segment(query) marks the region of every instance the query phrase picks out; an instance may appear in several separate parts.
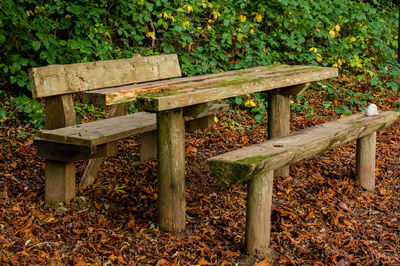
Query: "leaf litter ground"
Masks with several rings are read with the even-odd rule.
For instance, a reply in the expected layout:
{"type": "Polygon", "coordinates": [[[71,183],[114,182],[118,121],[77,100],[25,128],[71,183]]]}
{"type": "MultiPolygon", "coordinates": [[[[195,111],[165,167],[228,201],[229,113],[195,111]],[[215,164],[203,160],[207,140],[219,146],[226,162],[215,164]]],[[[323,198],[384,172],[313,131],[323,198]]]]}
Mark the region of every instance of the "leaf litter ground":
{"type": "MultiPolygon", "coordinates": [[[[310,159],[304,160],[292,166],[289,177],[275,177],[273,199],[271,245],[275,252],[273,259],[251,258],[244,255],[244,242],[246,185],[226,186],[210,175],[205,162],[211,156],[266,140],[266,127],[255,124],[252,118],[243,113],[237,114],[231,112],[219,115],[219,122],[209,129],[186,134],[186,153],[187,163],[186,176],[187,224],[185,232],[159,232],[156,222],[157,192],[156,161],[138,163],[138,145],[135,137],[119,142],[119,153],[104,162],[98,177],[93,186],[77,189],[77,197],[72,203],[48,205],[44,202],[44,161],[38,156],[30,138],[21,138],[21,132],[30,135],[29,125],[14,120],[1,129],[0,164],[0,264],[120,264],[143,265],[244,265],[292,264],[297,265],[310,264],[367,265],[374,264],[400,265],[400,123],[378,134],[377,145],[376,192],[372,194],[362,190],[355,180],[355,143],[350,143],[310,159]]],[[[339,117],[333,111],[324,110],[318,99],[322,92],[311,92],[310,97],[316,101],[310,102],[321,115],[308,118],[303,116],[292,116],[291,131],[298,130],[339,117]]],[[[77,184],[82,175],[87,162],[77,162],[77,184]]]]}

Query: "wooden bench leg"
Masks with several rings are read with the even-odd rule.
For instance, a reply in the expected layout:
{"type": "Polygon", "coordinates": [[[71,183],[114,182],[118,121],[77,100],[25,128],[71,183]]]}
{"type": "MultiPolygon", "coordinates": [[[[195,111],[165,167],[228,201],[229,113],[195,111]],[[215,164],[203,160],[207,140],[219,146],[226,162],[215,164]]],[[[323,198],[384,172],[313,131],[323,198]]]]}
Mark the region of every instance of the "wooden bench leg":
{"type": "Polygon", "coordinates": [[[361,187],[369,191],[374,191],[375,185],[375,171],[376,149],[376,132],[361,138],[357,139],[356,162],[357,179],[359,180],[361,187]]]}
{"type": "Polygon", "coordinates": [[[157,132],[156,130],[144,133],[139,136],[140,152],[140,161],[145,161],[149,160],[154,159],[157,157],[157,132]]]}
{"type": "Polygon", "coordinates": [[[157,139],[158,186],[159,218],[160,229],[169,231],[173,230],[178,231],[184,229],[185,225],[185,214],[186,210],[185,195],[185,128],[182,108],[172,110],[157,112],[157,126],[158,130],[157,139]]]}
{"type": "Polygon", "coordinates": [[[45,185],[45,195],[46,201],[51,202],[68,202],[75,197],[75,162],[65,162],[49,160],[46,160],[45,175],[46,180],[45,185]]]}
{"type": "MultiPolygon", "coordinates": [[[[277,137],[286,135],[290,133],[290,100],[288,95],[281,94],[277,93],[269,93],[268,96],[268,138],[271,139],[277,137]]],[[[289,166],[286,166],[275,170],[274,176],[282,176],[284,177],[289,176],[289,166]]]]}
{"type": "Polygon", "coordinates": [[[249,255],[259,255],[263,256],[270,252],[269,245],[270,238],[271,216],[273,181],[274,170],[262,171],[256,178],[249,181],[248,186],[247,212],[246,225],[246,250],[249,255]]]}

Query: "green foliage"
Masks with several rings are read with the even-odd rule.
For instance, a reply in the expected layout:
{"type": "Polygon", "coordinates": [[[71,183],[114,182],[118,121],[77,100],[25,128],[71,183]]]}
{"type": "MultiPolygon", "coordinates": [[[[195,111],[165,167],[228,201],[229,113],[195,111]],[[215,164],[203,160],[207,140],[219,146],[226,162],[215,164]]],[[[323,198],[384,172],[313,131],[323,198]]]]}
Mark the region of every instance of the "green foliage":
{"type": "Polygon", "coordinates": [[[0,121],[4,120],[8,118],[22,118],[26,123],[30,123],[35,129],[40,129],[44,127],[44,112],[43,105],[36,101],[32,100],[26,95],[22,94],[22,95],[8,99],[1,97],[5,100],[0,104],[5,106],[7,105],[12,108],[7,112],[5,108],[0,107],[0,121]]]}
{"type": "MultiPolygon", "coordinates": [[[[193,0],[184,1],[178,0],[98,1],[92,0],[54,1],[32,0],[1,0],[0,8],[0,84],[4,84],[4,88],[16,94],[28,93],[28,68],[52,64],[62,64],[131,57],[135,53],[146,55],[162,53],[178,53],[183,73],[189,76],[270,64],[275,62],[339,67],[342,72],[348,72],[373,78],[372,85],[397,91],[397,82],[400,72],[397,62],[397,9],[393,7],[394,1],[368,0],[363,1],[349,0],[320,1],[316,0],[245,1],[193,0]]],[[[252,107],[252,111],[261,117],[266,107],[252,107]]],[[[0,112],[0,116],[6,115],[4,107],[0,112]]],[[[258,104],[266,100],[254,99],[258,104]]],[[[30,109],[26,107],[27,115],[31,114],[30,109]]]]}

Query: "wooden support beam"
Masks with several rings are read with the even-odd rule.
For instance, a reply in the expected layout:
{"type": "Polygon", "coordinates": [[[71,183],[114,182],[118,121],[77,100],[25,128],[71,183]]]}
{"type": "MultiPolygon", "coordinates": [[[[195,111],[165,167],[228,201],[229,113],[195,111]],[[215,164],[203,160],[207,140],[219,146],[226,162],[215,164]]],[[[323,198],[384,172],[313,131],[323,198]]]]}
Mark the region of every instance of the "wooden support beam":
{"type": "Polygon", "coordinates": [[[192,132],[198,129],[200,129],[207,128],[211,126],[215,123],[214,119],[214,115],[210,116],[208,116],[192,120],[186,122],[185,127],[187,132],[192,132]]]}
{"type": "Polygon", "coordinates": [[[200,116],[205,110],[210,108],[212,105],[212,103],[211,102],[207,102],[205,103],[197,104],[192,106],[188,106],[183,108],[183,113],[185,117],[189,117],[196,118],[200,116]]]}
{"type": "Polygon", "coordinates": [[[369,191],[374,191],[375,187],[375,171],[376,149],[376,132],[373,133],[358,139],[357,139],[356,162],[356,166],[357,178],[360,183],[361,187],[369,191]]]}
{"type": "MultiPolygon", "coordinates": [[[[94,181],[96,178],[101,165],[105,157],[100,157],[98,158],[90,159],[81,180],[80,185],[81,186],[88,186],[94,183],[94,181]]],[[[113,105],[106,118],[110,118],[120,116],[123,114],[125,107],[125,103],[114,105],[113,105]]],[[[117,142],[112,142],[108,144],[108,145],[110,149],[112,148],[117,151],[117,142]],[[113,145],[113,147],[110,146],[113,145]]]]}
{"type": "MultiPolygon", "coordinates": [[[[54,201],[57,202],[67,202],[75,197],[75,162],[57,161],[46,159],[45,166],[45,176],[46,180],[45,189],[45,197],[48,202],[54,201]]],[[[52,129],[75,125],[75,114],[72,96],[71,93],[59,96],[47,97],[45,100],[45,125],[46,129],[52,129]]]]}
{"type": "Polygon", "coordinates": [[[157,156],[157,132],[158,131],[154,130],[149,132],[144,133],[139,136],[140,152],[140,161],[145,161],[155,159],[157,156]]]}
{"type": "MultiPolygon", "coordinates": [[[[268,96],[268,138],[271,139],[282,136],[288,135],[290,132],[290,100],[288,95],[277,93],[269,93],[268,96]]],[[[289,176],[289,166],[286,166],[275,170],[275,176],[281,176],[285,177],[289,176]]]]}
{"type": "Polygon", "coordinates": [[[185,132],[184,124],[184,120],[182,108],[164,111],[157,113],[157,129],[159,130],[157,140],[158,186],[159,216],[159,225],[162,230],[171,231],[179,231],[185,228],[185,211],[186,207],[185,198],[185,140],[184,136],[185,132]]]}
{"type": "Polygon", "coordinates": [[[75,124],[75,116],[74,105],[72,97],[72,94],[65,94],[65,95],[49,97],[45,98],[45,128],[50,130],[65,127],[71,126],[75,124]]]}
{"type": "Polygon", "coordinates": [[[75,162],[67,162],[55,161],[47,159],[46,161],[45,174],[46,178],[45,185],[45,198],[47,202],[68,202],[75,197],[75,162]]]}
{"type": "Polygon", "coordinates": [[[54,143],[50,143],[54,145],[42,145],[38,146],[38,156],[55,161],[66,162],[75,162],[81,160],[85,160],[95,158],[103,158],[107,156],[111,156],[117,153],[117,142],[111,142],[113,143],[103,144],[93,148],[94,152],[89,151],[81,150],[57,149],[57,145],[54,143]]]}
{"type": "Polygon", "coordinates": [[[269,245],[270,240],[271,218],[272,199],[273,181],[273,170],[261,171],[254,179],[249,181],[248,188],[247,208],[246,225],[246,252],[251,255],[264,256],[270,252],[269,245]]]}

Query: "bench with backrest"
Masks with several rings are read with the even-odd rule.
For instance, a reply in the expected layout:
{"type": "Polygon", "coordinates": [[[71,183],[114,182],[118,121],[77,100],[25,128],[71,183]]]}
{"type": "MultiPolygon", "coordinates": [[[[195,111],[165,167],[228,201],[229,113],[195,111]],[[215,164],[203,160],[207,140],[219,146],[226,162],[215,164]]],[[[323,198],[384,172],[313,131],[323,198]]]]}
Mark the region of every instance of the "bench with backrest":
{"type": "Polygon", "coordinates": [[[400,113],[386,111],[374,116],[367,116],[363,114],[356,114],[335,121],[329,122],[299,131],[258,144],[253,145],[237,150],[213,157],[208,162],[211,172],[224,183],[235,184],[248,181],[246,229],[246,251],[251,254],[266,254],[269,250],[272,195],[273,183],[273,170],[283,166],[292,164],[309,157],[322,153],[339,145],[352,141],[357,139],[356,162],[356,174],[361,186],[370,191],[374,191],[375,181],[375,165],[376,131],[389,127],[398,119],[400,113]]]}
{"type": "MultiPolygon", "coordinates": [[[[73,97],[73,93],[79,93],[84,100],[83,93],[93,90],[109,90],[113,88],[134,88],[135,84],[163,80],[182,76],[177,55],[172,54],[146,57],[137,56],[127,59],[114,60],[66,65],[54,65],[29,69],[33,98],[45,98],[45,130],[39,132],[39,138],[35,140],[40,156],[46,158],[45,172],[46,180],[46,201],[69,201],[75,196],[75,161],[80,160],[91,159],[82,178],[81,185],[88,185],[92,183],[104,157],[116,154],[116,141],[123,138],[139,134],[140,150],[140,157],[142,161],[155,157],[157,149],[156,138],[156,119],[155,114],[142,112],[121,116],[124,110],[125,102],[135,100],[137,93],[151,91],[146,89],[131,90],[129,96],[125,98],[123,102],[114,102],[108,115],[107,119],[76,125],[73,97]]],[[[188,111],[185,115],[187,131],[207,127],[213,123],[213,118],[216,113],[227,110],[229,105],[223,104],[209,105],[200,112],[194,114],[188,111]]]]}
{"type": "MultiPolygon", "coordinates": [[[[176,54],[156,56],[67,65],[46,67],[31,69],[30,78],[34,97],[45,97],[46,129],[40,135],[41,139],[37,140],[39,153],[46,158],[46,199],[54,201],[67,201],[73,198],[75,193],[75,160],[106,156],[115,153],[117,140],[130,135],[146,132],[140,139],[147,145],[141,145],[141,155],[155,153],[147,151],[157,143],[157,151],[159,218],[160,229],[168,230],[182,230],[185,225],[185,128],[207,126],[212,122],[211,115],[227,107],[211,104],[212,101],[258,92],[268,92],[268,118],[269,138],[289,134],[290,103],[289,96],[298,94],[307,88],[308,83],[336,77],[339,69],[311,66],[271,65],[192,77],[178,78],[181,74],[176,54]],[[82,125],[74,125],[75,119],[72,93],[80,92],[83,102],[88,103],[114,105],[110,118],[82,125]],[[141,113],[120,117],[111,118],[120,114],[124,103],[135,100],[140,109],[157,115],[141,113]],[[158,134],[153,133],[156,126],[158,134]]],[[[92,161],[84,172],[97,170],[102,160],[92,161]]],[[[287,175],[287,169],[279,169],[281,175],[287,175]]]]}

